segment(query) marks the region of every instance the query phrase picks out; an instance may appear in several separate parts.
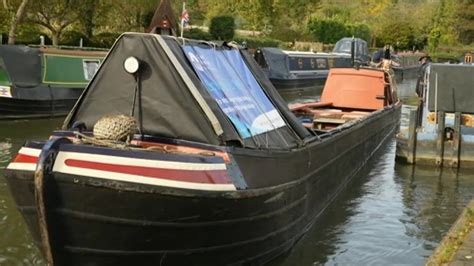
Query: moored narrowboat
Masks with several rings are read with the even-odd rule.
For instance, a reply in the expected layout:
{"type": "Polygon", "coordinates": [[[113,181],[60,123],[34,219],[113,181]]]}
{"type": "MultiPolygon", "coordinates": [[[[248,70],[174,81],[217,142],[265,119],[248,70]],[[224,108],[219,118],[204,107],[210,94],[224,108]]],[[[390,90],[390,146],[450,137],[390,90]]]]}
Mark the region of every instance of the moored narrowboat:
{"type": "Polygon", "coordinates": [[[20,45],[0,45],[0,119],[10,119],[44,117],[65,116],[70,111],[82,92],[97,70],[106,53],[105,51],[94,51],[59,49],[46,47],[36,48],[20,45]]]}
{"type": "Polygon", "coordinates": [[[4,172],[14,198],[35,240],[50,265],[197,265],[262,264],[289,250],[314,223],[317,218],[372,155],[398,128],[400,108],[392,73],[379,69],[334,69],[330,71],[320,102],[292,105],[290,109],[249,54],[235,48],[151,34],[127,33],[121,36],[65,121],[63,130],[55,131],[49,141],[29,141],[20,150],[4,172]]]}
{"type": "Polygon", "coordinates": [[[329,54],[323,53],[292,51],[288,51],[277,48],[269,47],[264,47],[256,50],[254,57],[257,62],[262,68],[265,73],[277,90],[310,90],[320,94],[329,72],[329,54]]]}
{"type": "Polygon", "coordinates": [[[474,66],[464,64],[429,64],[426,69],[424,74],[419,81],[419,101],[417,107],[406,108],[405,117],[407,122],[402,125],[396,137],[397,143],[396,157],[400,160],[412,164],[450,167],[455,168],[474,168],[474,110],[473,106],[474,93],[473,89],[474,79],[474,66]]]}

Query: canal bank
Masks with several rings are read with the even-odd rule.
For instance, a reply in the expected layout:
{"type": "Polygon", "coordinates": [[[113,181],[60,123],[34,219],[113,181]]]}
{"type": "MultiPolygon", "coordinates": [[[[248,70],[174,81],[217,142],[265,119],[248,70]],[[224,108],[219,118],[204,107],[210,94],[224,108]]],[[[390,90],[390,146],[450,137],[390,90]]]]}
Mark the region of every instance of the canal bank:
{"type": "Polygon", "coordinates": [[[425,265],[428,266],[442,265],[463,266],[473,265],[474,263],[474,200],[471,200],[462,213],[445,236],[443,238],[439,245],[427,261],[425,265]]]}

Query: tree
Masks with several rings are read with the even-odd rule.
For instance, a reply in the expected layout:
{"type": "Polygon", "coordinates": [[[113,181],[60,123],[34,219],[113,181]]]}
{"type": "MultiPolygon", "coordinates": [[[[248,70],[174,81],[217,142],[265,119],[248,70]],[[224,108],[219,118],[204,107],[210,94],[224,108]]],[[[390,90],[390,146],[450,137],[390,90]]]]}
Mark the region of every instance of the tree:
{"type": "Polygon", "coordinates": [[[309,32],[313,34],[315,40],[324,43],[334,43],[344,37],[348,35],[346,26],[341,22],[331,19],[312,19],[308,24],[308,28],[309,32]]]}
{"type": "Polygon", "coordinates": [[[234,18],[230,16],[217,16],[212,19],[211,22],[209,29],[210,34],[216,39],[221,40],[230,40],[234,37],[235,29],[235,25],[234,18]]]}
{"type": "Polygon", "coordinates": [[[467,0],[462,3],[458,6],[459,21],[458,26],[459,24],[459,38],[462,43],[466,44],[470,44],[474,42],[474,0],[467,0]]]}
{"type": "Polygon", "coordinates": [[[36,1],[34,7],[29,15],[28,20],[32,23],[38,24],[48,30],[51,34],[53,45],[58,46],[62,32],[73,23],[78,20],[79,16],[83,15],[79,11],[82,6],[80,0],[43,0],[41,1],[36,1]]]}
{"type": "Polygon", "coordinates": [[[359,23],[354,23],[356,24],[351,24],[347,25],[348,31],[350,36],[357,37],[355,38],[360,38],[366,41],[370,41],[371,36],[371,32],[370,28],[367,24],[359,23]]]}
{"type": "Polygon", "coordinates": [[[13,10],[14,10],[12,3],[6,0],[3,0],[3,5],[5,9],[9,11],[10,14],[11,12],[10,28],[8,36],[8,44],[15,44],[16,40],[16,34],[18,25],[20,24],[24,16],[29,0],[22,0],[17,9],[15,13],[13,10]]]}

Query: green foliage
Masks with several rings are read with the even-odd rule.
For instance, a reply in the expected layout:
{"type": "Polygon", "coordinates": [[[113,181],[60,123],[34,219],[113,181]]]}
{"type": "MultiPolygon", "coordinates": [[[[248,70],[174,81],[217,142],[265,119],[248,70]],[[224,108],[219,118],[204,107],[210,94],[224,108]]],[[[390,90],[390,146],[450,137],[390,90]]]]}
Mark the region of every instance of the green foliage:
{"type": "Polygon", "coordinates": [[[429,51],[432,53],[436,51],[440,42],[441,34],[441,29],[438,27],[434,27],[431,31],[429,35],[428,44],[429,51]]]}
{"type": "Polygon", "coordinates": [[[212,40],[212,35],[209,33],[197,28],[192,28],[188,30],[185,30],[184,33],[184,37],[186,38],[200,40],[204,40],[208,41],[212,40]]]}
{"type": "Polygon", "coordinates": [[[212,18],[210,27],[209,28],[209,32],[213,37],[214,39],[221,40],[230,40],[234,37],[235,31],[235,25],[234,18],[230,16],[217,16],[213,18],[212,18]]]}
{"type": "Polygon", "coordinates": [[[88,46],[102,48],[110,48],[115,42],[115,41],[120,35],[119,33],[109,32],[103,32],[92,37],[86,45],[88,46]]]}
{"type": "Polygon", "coordinates": [[[51,40],[46,34],[42,32],[40,28],[36,26],[27,25],[23,25],[18,29],[17,34],[16,44],[26,44],[24,45],[33,44],[39,44],[40,42],[40,36],[43,36],[45,39],[45,44],[49,45],[50,43],[51,45],[51,40]]]}
{"type": "Polygon", "coordinates": [[[354,37],[362,39],[366,41],[370,41],[371,37],[371,32],[370,28],[367,24],[359,23],[354,23],[356,24],[351,24],[347,25],[348,31],[350,36],[354,36],[354,37]]]}
{"type": "Polygon", "coordinates": [[[237,37],[233,39],[240,44],[244,43],[245,41],[247,47],[251,49],[254,49],[260,47],[279,47],[282,42],[281,41],[269,38],[265,38],[245,37],[237,37]]]}
{"type": "MultiPolygon", "coordinates": [[[[369,42],[371,46],[381,46],[387,42],[399,45],[398,49],[423,49],[427,44],[432,52],[443,48],[473,43],[474,39],[474,0],[366,0],[362,1],[344,0],[302,0],[298,1],[288,0],[186,0],[186,6],[191,18],[192,25],[210,25],[211,19],[217,16],[232,16],[234,20],[233,29],[260,31],[261,35],[286,42],[303,41],[319,41],[332,44],[342,37],[359,37],[369,42]]],[[[118,34],[127,31],[144,31],[160,1],[154,0],[134,0],[128,1],[106,0],[48,0],[34,1],[30,0],[24,22],[18,26],[18,36],[21,42],[38,43],[40,34],[48,34],[50,38],[59,38],[61,44],[77,44],[80,33],[89,38],[84,40],[85,45],[108,47],[113,43],[118,34]]],[[[20,0],[5,0],[9,7],[0,9],[0,30],[5,33],[9,31],[12,15],[19,6],[20,0]]],[[[185,37],[208,40],[217,39],[233,39],[222,35],[221,31],[229,30],[229,27],[219,25],[218,34],[213,37],[209,34],[196,29],[186,30],[185,37]]],[[[171,1],[176,18],[180,17],[183,1],[171,1]]],[[[246,41],[250,45],[254,43],[267,43],[259,39],[246,41]]]]}
{"type": "Polygon", "coordinates": [[[309,32],[313,34],[315,40],[324,43],[335,43],[340,39],[344,37],[348,36],[349,32],[345,24],[339,21],[331,19],[312,19],[308,24],[308,28],[309,32]]]}
{"type": "Polygon", "coordinates": [[[73,31],[68,31],[63,33],[61,36],[61,45],[74,46],[79,46],[81,37],[83,40],[83,44],[86,45],[88,40],[86,36],[81,32],[72,30],[73,31]]]}
{"type": "Polygon", "coordinates": [[[408,22],[404,21],[395,20],[391,20],[384,24],[382,28],[383,34],[381,38],[384,44],[390,44],[398,49],[406,50],[410,50],[414,43],[413,28],[408,22]]]}

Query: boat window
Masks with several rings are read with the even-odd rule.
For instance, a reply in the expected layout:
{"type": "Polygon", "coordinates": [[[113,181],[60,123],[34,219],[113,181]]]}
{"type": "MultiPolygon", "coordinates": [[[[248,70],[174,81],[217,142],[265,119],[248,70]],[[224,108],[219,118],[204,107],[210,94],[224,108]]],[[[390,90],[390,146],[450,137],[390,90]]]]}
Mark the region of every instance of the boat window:
{"type": "Polygon", "coordinates": [[[304,71],[322,69],[327,69],[327,63],[326,59],[322,58],[299,57],[298,57],[290,57],[289,60],[289,67],[290,71],[304,71]]]}
{"type": "Polygon", "coordinates": [[[100,60],[98,60],[84,59],[83,62],[84,78],[89,81],[91,80],[97,71],[99,67],[100,63],[100,60]]]}
{"type": "Polygon", "coordinates": [[[327,60],[322,58],[318,58],[317,61],[317,68],[320,69],[326,69],[328,68],[327,64],[327,60]]]}
{"type": "Polygon", "coordinates": [[[272,104],[243,60],[238,50],[220,50],[192,45],[186,45],[183,48],[187,57],[201,80],[211,95],[233,124],[242,138],[248,138],[263,133],[277,129],[286,125],[280,114],[272,104]]]}

